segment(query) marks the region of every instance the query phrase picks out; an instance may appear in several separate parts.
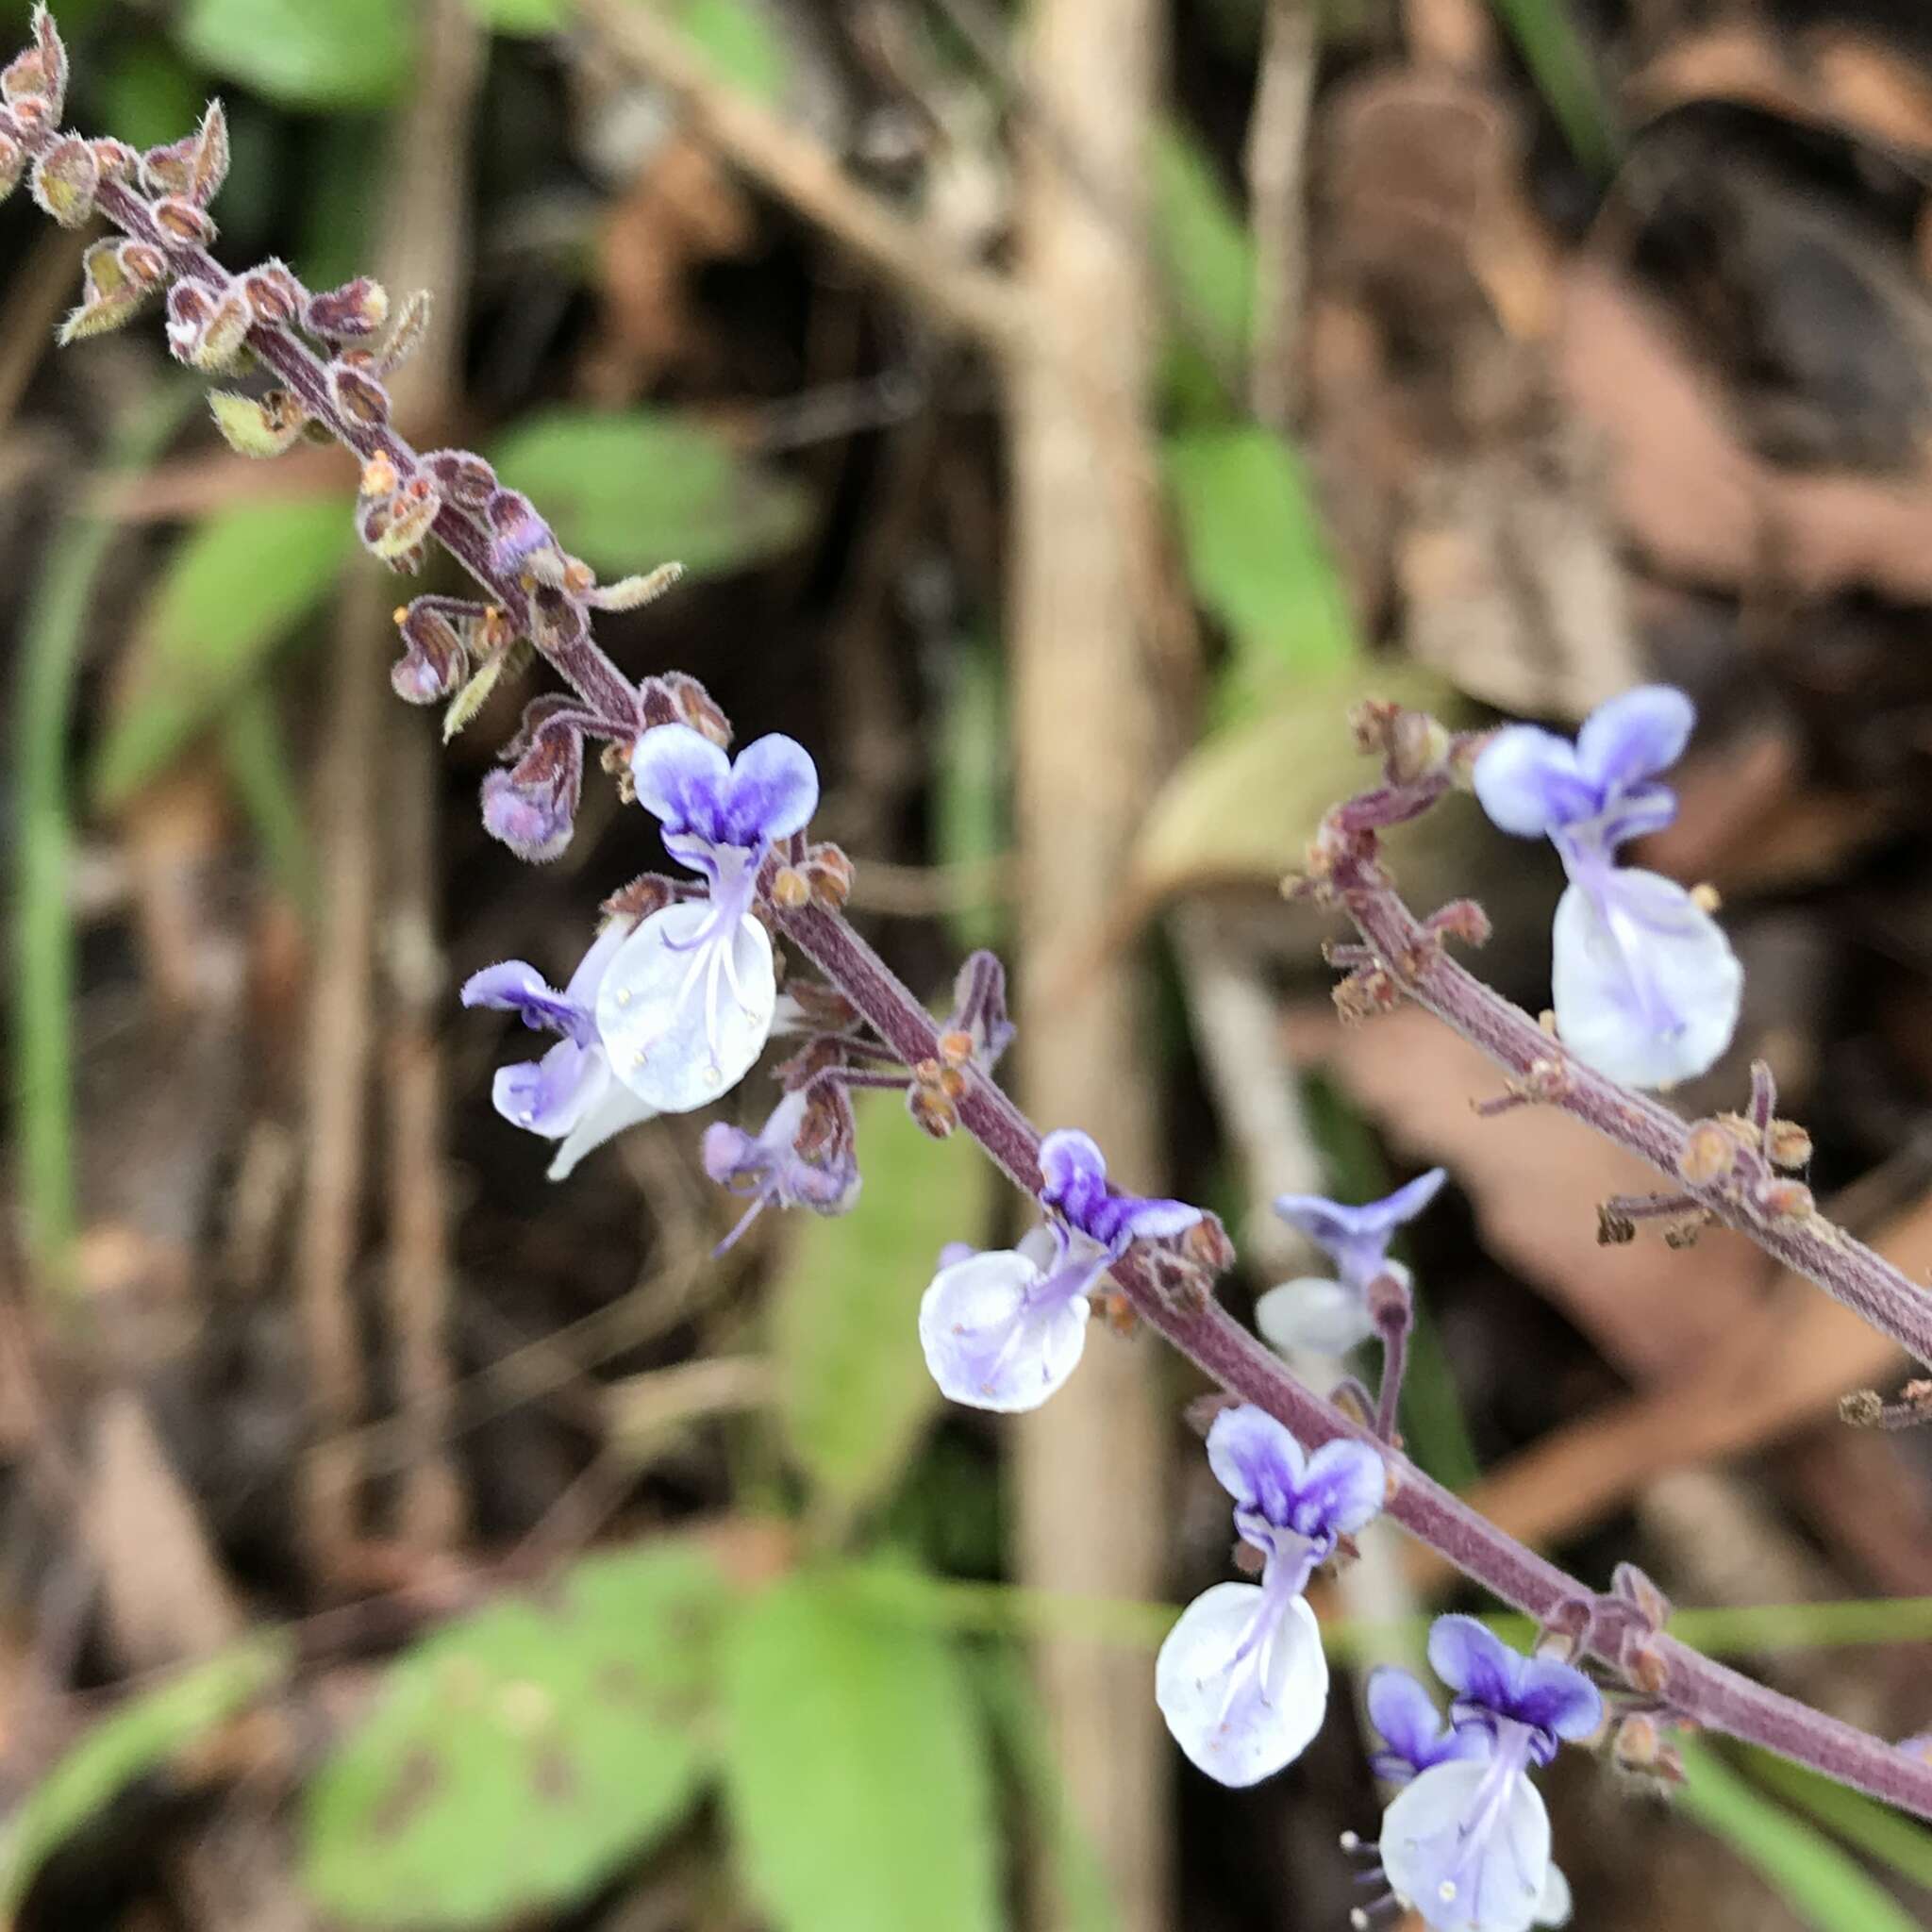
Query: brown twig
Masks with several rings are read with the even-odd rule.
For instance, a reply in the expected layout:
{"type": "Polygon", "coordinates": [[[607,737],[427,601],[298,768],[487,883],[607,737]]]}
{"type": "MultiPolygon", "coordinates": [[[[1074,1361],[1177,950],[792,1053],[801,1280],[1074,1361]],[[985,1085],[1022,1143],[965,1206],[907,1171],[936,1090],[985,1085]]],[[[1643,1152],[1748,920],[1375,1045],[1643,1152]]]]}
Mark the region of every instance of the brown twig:
{"type": "Polygon", "coordinates": [[[1288,428],[1297,404],[1300,337],[1306,276],[1305,161],[1316,67],[1318,37],[1315,0],[1269,0],[1264,26],[1260,70],[1244,155],[1255,259],[1255,277],[1250,339],[1249,404],[1257,421],[1278,431],[1288,428]]]}

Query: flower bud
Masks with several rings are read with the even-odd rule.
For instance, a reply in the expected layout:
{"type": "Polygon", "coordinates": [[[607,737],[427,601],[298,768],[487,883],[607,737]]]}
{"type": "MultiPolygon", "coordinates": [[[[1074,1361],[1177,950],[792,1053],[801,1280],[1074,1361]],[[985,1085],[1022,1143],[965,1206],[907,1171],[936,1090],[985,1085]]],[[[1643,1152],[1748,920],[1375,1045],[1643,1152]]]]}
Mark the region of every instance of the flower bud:
{"type": "Polygon", "coordinates": [[[309,296],[304,308],[303,325],[309,334],[330,341],[360,340],[375,333],[389,318],[389,298],[382,285],[363,275],[334,290],[309,296]]]}
{"type": "Polygon", "coordinates": [[[91,216],[100,178],[99,165],[89,142],[72,135],[59,141],[40,156],[33,168],[29,188],[38,206],[61,226],[72,228],[82,226],[91,216]]]}
{"type": "Polygon", "coordinates": [[[1705,1120],[1690,1128],[1677,1158],[1677,1167],[1681,1177],[1692,1186],[1709,1186],[1722,1181],[1732,1173],[1739,1149],[1734,1137],[1715,1121],[1705,1120]]]}
{"type": "Polygon", "coordinates": [[[1769,1125],[1766,1146],[1767,1155],[1774,1166],[1783,1169],[1801,1169],[1810,1161],[1813,1152],[1812,1141],[1807,1131],[1795,1122],[1775,1118],[1769,1125]]]}
{"type": "Polygon", "coordinates": [[[206,208],[225,180],[230,162],[230,146],[225,108],[219,100],[209,102],[190,149],[186,192],[195,205],[206,208]]]}
{"type": "Polygon", "coordinates": [[[628,576],[608,585],[598,587],[590,592],[588,599],[596,608],[611,611],[625,611],[638,608],[657,600],[679,581],[684,574],[684,565],[671,561],[646,574],[628,576]]]}
{"type": "Polygon", "coordinates": [[[771,893],[774,904],[784,910],[799,910],[808,903],[811,895],[811,886],[804,873],[795,868],[787,866],[779,869],[774,877],[771,893]]]}
{"type": "Polygon", "coordinates": [[[62,346],[75,340],[105,333],[124,325],[138,309],[150,291],[128,275],[119,244],[106,241],[92,244],[83,257],[83,302],[64,319],[57,337],[62,346]]]}
{"type": "Polygon", "coordinates": [[[465,450],[442,450],[423,458],[424,466],[433,476],[445,501],[461,509],[474,512],[482,510],[498,487],[492,468],[481,457],[465,450]]]}
{"type": "Polygon", "coordinates": [[[300,311],[303,296],[302,286],[283,263],[272,260],[257,267],[242,277],[242,290],[257,321],[269,325],[285,325],[293,322],[300,311]]]}
{"type": "Polygon", "coordinates": [[[1773,1220],[1805,1220],[1815,1212],[1815,1199],[1810,1190],[1803,1183],[1793,1179],[1779,1179],[1769,1182],[1756,1191],[1757,1204],[1763,1214],[1773,1220]]]}
{"type": "Polygon", "coordinates": [[[729,721],[701,683],[685,674],[673,672],[663,680],[671,691],[676,708],[678,721],[686,723],[721,747],[728,746],[734,735],[729,721]]]}
{"type": "Polygon", "coordinates": [[[184,196],[188,194],[192,178],[194,138],[191,135],[172,142],[156,145],[143,152],[139,160],[139,180],[143,192],[151,198],[168,195],[184,196]]]}
{"type": "Polygon", "coordinates": [[[527,497],[517,491],[498,489],[487,501],[482,514],[491,533],[491,564],[505,572],[519,572],[535,553],[557,548],[553,534],[527,497]]]}
{"type": "Polygon", "coordinates": [[[607,918],[624,916],[640,922],[675,902],[674,883],[662,874],[645,874],[611,894],[603,902],[601,912],[607,918]]]}
{"type": "Polygon", "coordinates": [[[391,668],[391,680],[394,691],[407,702],[425,705],[448,695],[460,685],[468,670],[468,653],[461,634],[446,614],[428,600],[419,598],[395,614],[405,652],[391,668]]]}
{"type": "Polygon", "coordinates": [[[63,109],[68,73],[66,54],[50,12],[42,7],[34,14],[35,45],[16,56],[0,73],[0,99],[17,114],[30,105],[44,120],[42,125],[57,124],[63,109]]]}
{"type": "Polygon", "coordinates": [[[528,609],[530,636],[537,648],[547,656],[556,656],[581,642],[588,636],[589,625],[581,607],[564,595],[563,591],[546,584],[538,584],[530,592],[528,609]]]}
{"type": "Polygon", "coordinates": [[[140,154],[128,144],[111,137],[95,137],[91,143],[102,183],[125,181],[134,177],[139,171],[140,154]]]}
{"type": "Polygon", "coordinates": [[[934,1089],[916,1083],[907,1092],[908,1111],[921,1130],[937,1140],[946,1139],[955,1131],[958,1124],[957,1108],[934,1089]]]}
{"type": "Polygon", "coordinates": [[[482,813],[486,829],[527,861],[541,863],[557,858],[570,843],[582,778],[582,734],[568,728],[546,733],[509,771],[493,771],[483,780],[482,813]]]}
{"type": "Polygon", "coordinates": [[[218,428],[231,449],[249,458],[269,458],[286,453],[301,436],[308,420],[305,410],[289,391],[275,389],[258,398],[223,391],[212,391],[208,399],[218,428]]]}
{"type": "Polygon", "coordinates": [[[1387,768],[1391,782],[1411,786],[1438,773],[1447,761],[1451,747],[1451,734],[1437,719],[1425,713],[1406,709],[1396,712],[1388,735],[1387,768]]]}
{"type": "Polygon", "coordinates": [[[374,555],[383,561],[396,561],[426,541],[432,525],[442,506],[428,479],[419,475],[405,481],[381,506],[381,526],[368,533],[367,541],[374,555]]]}
{"type": "Polygon", "coordinates": [[[169,239],[182,246],[203,248],[208,246],[214,239],[215,229],[211,218],[191,199],[176,194],[158,198],[150,207],[157,225],[169,239]]]}
{"type": "Polygon", "coordinates": [[[130,240],[118,243],[117,256],[130,281],[151,291],[166,282],[170,270],[167,258],[161,250],[144,242],[130,240]]]}
{"type": "Polygon", "coordinates": [[[805,868],[814,902],[828,910],[837,911],[842,908],[849,897],[854,869],[851,860],[839,846],[827,843],[812,847],[805,868]]]}
{"type": "Polygon", "coordinates": [[[359,370],[339,359],[328,366],[331,392],[339,408],[352,424],[366,428],[382,427],[389,421],[390,402],[387,392],[379,383],[359,370]]]}

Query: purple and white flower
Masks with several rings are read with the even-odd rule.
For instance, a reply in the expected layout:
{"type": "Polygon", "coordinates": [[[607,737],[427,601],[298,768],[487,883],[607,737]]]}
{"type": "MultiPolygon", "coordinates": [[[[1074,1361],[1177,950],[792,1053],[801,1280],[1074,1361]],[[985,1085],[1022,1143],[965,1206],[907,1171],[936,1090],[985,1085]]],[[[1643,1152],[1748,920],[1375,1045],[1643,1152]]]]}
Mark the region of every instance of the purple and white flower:
{"type": "MultiPolygon", "coordinates": [[[[1562,1742],[1589,1739],[1603,1722],[1602,1697],[1589,1678],[1566,1662],[1516,1653],[1473,1618],[1451,1616],[1437,1619],[1429,1642],[1430,1665],[1454,1692],[1453,1737],[1476,1740],[1477,1755],[1438,1756],[1407,1780],[1385,1811],[1378,1851],[1382,1871],[1395,1897],[1412,1907],[1436,1932],[1526,1932],[1535,1924],[1560,1924],[1569,1915],[1568,1887],[1551,1862],[1549,1815],[1528,1774],[1550,1761],[1562,1742]]],[[[1407,1693],[1400,1693],[1388,1710],[1403,1739],[1399,1744],[1372,1711],[1394,1755],[1412,1767],[1416,1712],[1407,1693]]]]}
{"type": "Polygon", "coordinates": [[[645,731],[631,755],[638,799],[661,822],[666,851],[707,881],[707,898],[675,903],[643,920],[611,962],[597,994],[596,1022],[616,1076],[638,1098],[658,1112],[687,1112],[717,1098],[739,1081],[758,1058],[772,1030],[777,1000],[771,937],[752,910],[759,865],[771,844],[805,828],[818,802],[818,776],[808,754],[790,738],[773,734],[752,742],[732,761],[708,739],[686,724],[671,724],[645,731]]]}
{"type": "Polygon", "coordinates": [[[1136,1197],[1108,1189],[1105,1158],[1091,1138],[1074,1129],[1048,1134],[1041,1143],[1041,1204],[1051,1219],[1010,1251],[948,1250],[920,1306],[919,1329],[926,1362],[942,1393],[967,1406],[1009,1413],[1037,1407],[1069,1379],[1084,1350],[1092,1289],[1135,1239],[1159,1239],[1180,1234],[1202,1219],[1201,1211],[1178,1201],[1136,1197]]]}
{"type": "Polygon", "coordinates": [[[1432,1201],[1446,1178],[1445,1171],[1437,1167],[1379,1201],[1350,1207],[1314,1195],[1283,1195],[1274,1200],[1274,1210],[1330,1257],[1339,1277],[1304,1276],[1272,1288],[1257,1300],[1256,1320],[1263,1338],[1279,1350],[1305,1349],[1326,1355],[1342,1355],[1375,1332],[1368,1291],[1379,1276],[1392,1276],[1405,1291],[1412,1285],[1407,1269],[1387,1257],[1387,1248],[1399,1231],[1432,1201]]]}
{"type": "Polygon", "coordinates": [[[756,1137],[726,1123],[715,1123],[706,1129],[702,1146],[702,1161],[710,1179],[749,1199],[751,1204],[718,1250],[729,1248],[766,1207],[805,1207],[828,1217],[848,1211],[858,1197],[861,1178],[849,1139],[827,1149],[823,1158],[808,1159],[797,1148],[809,1104],[808,1093],[802,1090],[783,1095],[756,1137]]]}
{"type": "Polygon", "coordinates": [[[595,1015],[598,993],[612,962],[631,936],[632,921],[616,918],[604,926],[562,992],[550,988],[537,969],[518,959],[485,968],[468,978],[461,991],[462,1005],[519,1012],[527,1026],[561,1036],[541,1059],[502,1067],[495,1075],[491,1096],[497,1111],[515,1125],[561,1143],[548,1172],[551,1180],[565,1179],[584,1155],[625,1128],[652,1117],[657,1110],[614,1077],[595,1015]]]}
{"type": "Polygon", "coordinates": [[[1731,1041],[1741,1001],[1741,969],[1722,930],[1681,886],[1654,873],[1616,865],[1615,853],[1624,841],[1667,826],[1676,815],[1676,796],[1657,776],[1680,757],[1694,723],[1694,709],[1683,692],[1651,685],[1602,704],[1583,724],[1574,742],[1534,726],[1517,725],[1497,732],[1478,757],[1472,775],[1476,795],[1492,822],[1516,836],[1551,838],[1571,880],[1556,913],[1553,934],[1553,995],[1558,1033],[1566,1046],[1597,1072],[1639,1087],[1664,1087],[1706,1071],[1731,1041]]]}
{"type": "Polygon", "coordinates": [[[1195,1766],[1225,1786],[1243,1787],[1269,1776],[1298,1757],[1319,1729],[1327,1705],[1328,1673],[1318,1626],[1303,1593],[1315,1568],[1333,1555],[1341,1538],[1365,1526],[1382,1508],[1387,1480],[1381,1457],[1365,1443],[1338,1440],[1308,1455],[1290,1430],[1259,1408],[1245,1404],[1217,1415],[1207,1441],[1210,1468],[1233,1498],[1236,1532],[1262,1557],[1261,1582],[1217,1584],[1190,1604],[1161,1646],[1156,1668],[1156,1701],[1175,1740],[1195,1766]]]}
{"type": "Polygon", "coordinates": [[[1445,1721],[1426,1689],[1409,1671],[1385,1665],[1371,1673],[1365,1690],[1366,1712],[1384,1747],[1369,1760],[1375,1776],[1392,1785],[1403,1785],[1440,1763],[1487,1758],[1490,1748],[1489,1733],[1481,1724],[1456,1725],[1445,1721]]]}

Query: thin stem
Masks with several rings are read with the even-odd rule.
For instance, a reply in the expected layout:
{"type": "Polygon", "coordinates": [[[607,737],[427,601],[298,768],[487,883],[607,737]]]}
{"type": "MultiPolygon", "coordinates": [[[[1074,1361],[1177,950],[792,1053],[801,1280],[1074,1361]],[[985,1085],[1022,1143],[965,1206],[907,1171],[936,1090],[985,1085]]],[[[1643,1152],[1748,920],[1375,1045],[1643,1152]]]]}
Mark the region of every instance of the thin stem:
{"type": "MultiPolygon", "coordinates": [[[[1932,1765],[1723,1667],[1667,1636],[1652,1641],[1663,1672],[1662,1700],[1684,1717],[1789,1757],[1920,1816],[1932,1819],[1932,1765]]],[[[1112,1276],[1139,1315],[1224,1390],[1275,1416],[1309,1449],[1337,1439],[1368,1441],[1367,1433],[1306,1387],[1210,1298],[1181,1306],[1158,1289],[1139,1250],[1113,1264],[1112,1276]]],[[[1392,1474],[1388,1514],[1502,1600],[1541,1623],[1592,1592],[1554,1564],[1526,1549],[1388,1446],[1375,1443],[1392,1474]]],[[[781,914],[782,928],[903,1057],[912,1063],[935,1054],[938,1029],[922,1006],[845,922],[819,908],[808,908],[781,914]]],[[[1024,1191],[1038,1194],[1038,1132],[1007,1096],[975,1070],[958,1104],[960,1122],[1024,1191]]],[[[1592,1631],[1591,1652],[1613,1669],[1620,1665],[1607,1635],[1592,1631]]]]}
{"type": "Polygon", "coordinates": [[[1382,1347],[1382,1365],[1375,1415],[1375,1434],[1387,1444],[1398,1443],[1398,1413],[1414,1319],[1410,1291],[1397,1276],[1386,1272],[1369,1286],[1369,1306],[1382,1347]]]}

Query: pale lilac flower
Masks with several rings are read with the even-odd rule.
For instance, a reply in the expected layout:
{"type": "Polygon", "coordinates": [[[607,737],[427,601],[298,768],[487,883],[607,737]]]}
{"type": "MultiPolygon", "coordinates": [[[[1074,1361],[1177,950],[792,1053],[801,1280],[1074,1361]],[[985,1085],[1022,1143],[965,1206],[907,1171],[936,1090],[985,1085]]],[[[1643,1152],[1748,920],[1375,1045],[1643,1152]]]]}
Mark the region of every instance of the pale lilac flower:
{"type": "Polygon", "coordinates": [[[643,920],[612,962],[598,993],[596,1020],[618,1079],[647,1105],[662,1112],[687,1112],[722,1095],[751,1069],[772,1030],[777,1000],[771,937],[752,911],[758,869],[772,842],[804,829],[817,803],[818,780],[810,757],[795,741],[775,734],[755,741],[733,762],[716,744],[688,725],[671,723],[641,735],[630,760],[639,799],[662,824],[666,850],[707,881],[708,898],[675,903],[643,920]]]}
{"type": "Polygon", "coordinates": [[[1473,1618],[1452,1616],[1437,1619],[1429,1642],[1430,1664],[1456,1694],[1451,1715],[1457,1731],[1479,1735],[1487,1745],[1481,1757],[1441,1760],[1422,1770],[1393,1799],[1385,1813],[1378,1850],[1382,1870],[1395,1896],[1410,1905],[1436,1932],[1527,1932],[1532,1925],[1560,1924],[1568,1915],[1568,1888],[1551,1863],[1549,1816],[1528,1773],[1550,1761],[1562,1741],[1588,1739],[1603,1721],[1602,1696],[1587,1677],[1567,1663],[1514,1652],[1473,1618]]]}
{"type": "Polygon", "coordinates": [[[1090,1136],[1064,1129],[1045,1136],[1041,1145],[1041,1203],[1051,1217],[1048,1227],[1031,1233],[1013,1251],[948,1250],[922,1301],[919,1319],[922,1346],[934,1379],[950,1400],[1007,1413],[1037,1407],[1069,1379],[1084,1350],[1091,1292],[1108,1266],[1137,1239],[1161,1239],[1181,1233],[1202,1219],[1201,1211],[1179,1202],[1115,1193],[1107,1186],[1105,1158],[1090,1136]]]}
{"type": "Polygon", "coordinates": [[[1384,1746],[1369,1760],[1376,1777],[1400,1786],[1439,1763],[1488,1757],[1491,1740],[1486,1728],[1478,1724],[1456,1725],[1446,1723],[1425,1687],[1408,1671],[1386,1665],[1372,1672],[1364,1692],[1368,1715],[1384,1746]]]}
{"type": "Polygon", "coordinates": [[[1367,1291],[1378,1276],[1391,1275],[1406,1290],[1412,1285],[1407,1269],[1387,1257],[1387,1248],[1398,1232],[1431,1202],[1447,1177],[1444,1169],[1430,1170],[1381,1200],[1360,1206],[1346,1206],[1314,1195],[1283,1195],[1274,1200],[1274,1210],[1328,1256],[1340,1278],[1301,1277],[1273,1288],[1257,1299],[1255,1317],[1263,1338],[1279,1350],[1306,1349],[1328,1355],[1343,1355],[1375,1331],[1367,1291]]]}
{"type": "Polygon", "coordinates": [[[1741,969],[1721,929],[1682,887],[1657,874],[1615,864],[1616,849],[1629,839],[1665,827],[1675,817],[1676,796],[1657,776],[1681,756],[1695,718],[1690,700],[1673,688],[1654,686],[1632,691],[1597,708],[1572,741],[1523,724],[1499,730],[1478,757],[1472,775],[1477,796],[1494,824],[1521,837],[1550,837],[1570,877],[1553,929],[1553,997],[1559,1037],[1585,1063],[1615,1079],[1641,1087],[1662,1087],[1705,1072],[1731,1041],[1741,998],[1741,969]]]}
{"type": "Polygon", "coordinates": [[[783,1095],[756,1137],[729,1124],[715,1123],[707,1128],[702,1144],[702,1160],[708,1177],[752,1203],[719,1249],[721,1253],[734,1243],[766,1207],[806,1207],[822,1215],[841,1215],[851,1208],[859,1192],[860,1175],[849,1137],[828,1148],[821,1158],[808,1159],[798,1151],[799,1131],[805,1124],[809,1099],[804,1090],[783,1095]]]}
{"type": "Polygon", "coordinates": [[[1234,1527],[1263,1560],[1260,1584],[1223,1582],[1190,1604],[1161,1646],[1156,1668],[1156,1701],[1176,1742],[1198,1768],[1225,1786],[1242,1787],[1267,1777],[1298,1757],[1320,1727],[1325,1709],[1329,1676],[1317,1624],[1303,1593],[1315,1568],[1334,1554],[1341,1537],[1360,1529],[1379,1512],[1386,1493],[1385,1465],[1372,1447],[1353,1441],[1331,1441],[1309,1456],[1289,1429],[1256,1407],[1244,1405],[1217,1415],[1207,1441],[1210,1467],[1234,1500],[1234,1527]]]}
{"type": "Polygon", "coordinates": [[[594,1014],[599,990],[611,963],[630,936],[632,921],[620,918],[606,924],[562,992],[551,989],[535,968],[520,960],[503,962],[474,974],[461,989],[462,1005],[519,1012],[527,1026],[561,1036],[541,1059],[507,1066],[495,1074],[491,1097],[498,1112],[514,1124],[561,1143],[548,1172],[551,1180],[566,1179],[582,1156],[626,1127],[651,1117],[657,1110],[614,1078],[594,1014]]]}

